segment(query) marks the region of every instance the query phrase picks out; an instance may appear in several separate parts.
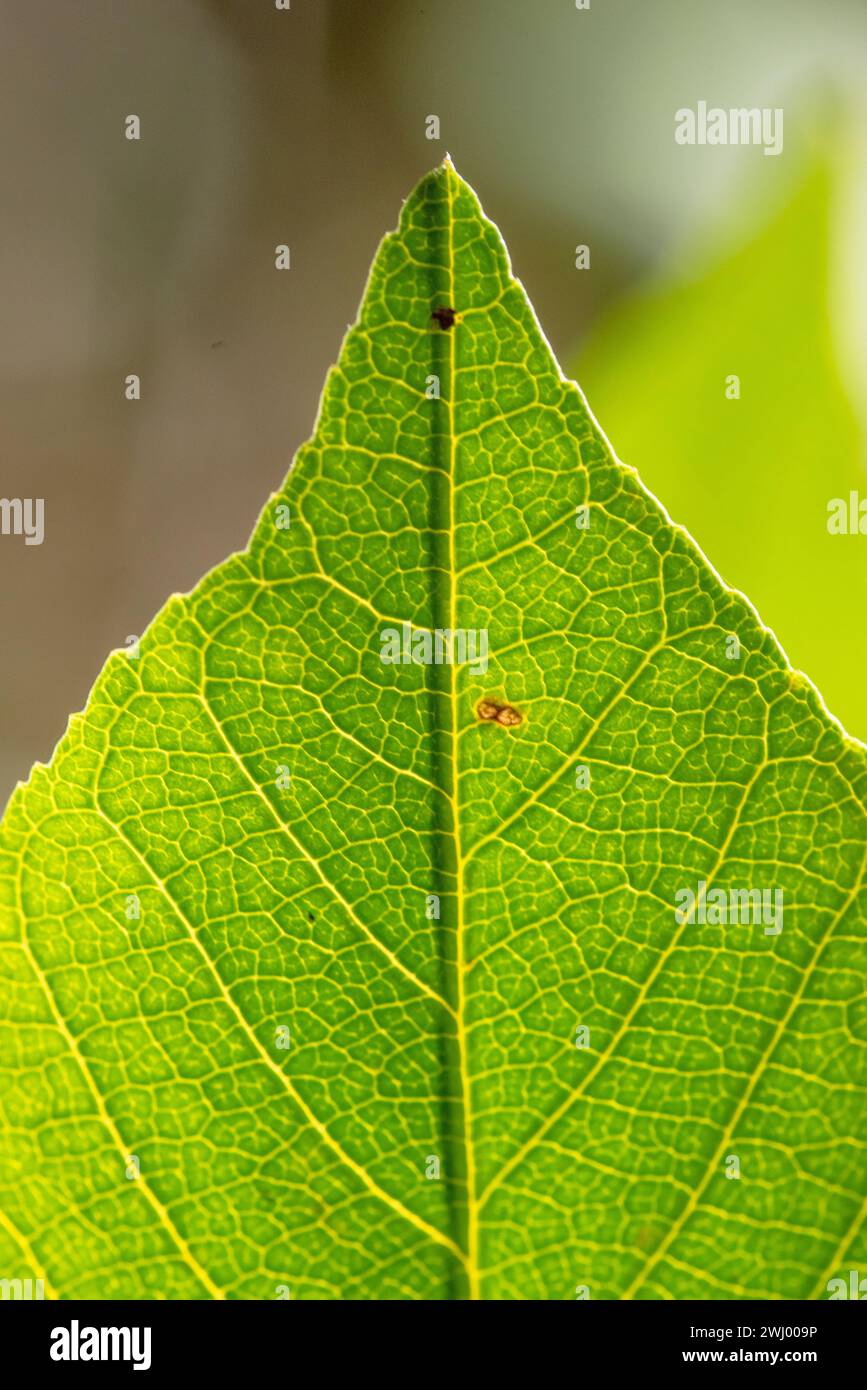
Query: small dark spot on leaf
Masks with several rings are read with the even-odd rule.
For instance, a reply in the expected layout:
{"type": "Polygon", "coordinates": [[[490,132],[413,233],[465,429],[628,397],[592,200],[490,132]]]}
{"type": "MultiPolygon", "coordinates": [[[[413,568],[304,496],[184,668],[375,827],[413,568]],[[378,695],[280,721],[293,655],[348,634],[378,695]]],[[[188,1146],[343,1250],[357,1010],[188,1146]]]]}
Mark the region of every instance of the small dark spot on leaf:
{"type": "Polygon", "coordinates": [[[314,915],[312,913],[308,913],[308,920],[312,923],[315,919],[314,915]]]}
{"type": "Polygon", "coordinates": [[[439,307],[432,312],[431,316],[439,325],[442,330],[446,330],[450,329],[454,326],[456,315],[456,311],[450,307],[439,307]]]}
{"type": "Polygon", "coordinates": [[[518,710],[508,704],[504,704],[490,700],[481,700],[477,707],[478,717],[482,720],[494,722],[506,727],[513,727],[522,723],[523,717],[518,710]]]}

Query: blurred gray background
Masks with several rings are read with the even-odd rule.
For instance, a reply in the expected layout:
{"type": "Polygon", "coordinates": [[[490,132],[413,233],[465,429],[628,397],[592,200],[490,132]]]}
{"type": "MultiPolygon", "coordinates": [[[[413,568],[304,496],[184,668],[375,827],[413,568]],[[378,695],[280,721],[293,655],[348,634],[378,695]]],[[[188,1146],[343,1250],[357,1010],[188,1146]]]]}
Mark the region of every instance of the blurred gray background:
{"type": "Polygon", "coordinates": [[[112,649],[142,631],[170,593],[190,589],[206,570],[245,543],[263,502],[312,428],[323,379],[358,304],[373,253],[414,183],[448,151],[500,227],[552,345],[566,364],[607,306],[680,255],[701,228],[730,225],[733,189],[753,179],[763,205],[784,198],[798,141],[809,140],[811,116],[786,126],[786,158],[733,149],[700,164],[672,141],[672,112],[705,96],[722,104],[777,105],[794,84],[807,93],[865,86],[865,5],[854,1],[748,0],[593,0],[590,12],[576,12],[572,0],[293,0],[287,13],[265,0],[48,0],[38,5],[0,2],[0,496],[46,498],[46,538],[41,548],[0,536],[0,807],[35,759],[46,760],[112,649]],[[575,274],[574,246],[593,245],[593,274],[575,274]],[[126,402],[123,379],[133,371],[142,378],[142,400],[126,402]],[[291,245],[292,271],[274,271],[274,246],[291,245]],[[141,141],[124,139],[124,118],[132,112],[142,119],[141,141]],[[435,112],[442,123],[439,143],[425,140],[425,117],[435,112]]]}

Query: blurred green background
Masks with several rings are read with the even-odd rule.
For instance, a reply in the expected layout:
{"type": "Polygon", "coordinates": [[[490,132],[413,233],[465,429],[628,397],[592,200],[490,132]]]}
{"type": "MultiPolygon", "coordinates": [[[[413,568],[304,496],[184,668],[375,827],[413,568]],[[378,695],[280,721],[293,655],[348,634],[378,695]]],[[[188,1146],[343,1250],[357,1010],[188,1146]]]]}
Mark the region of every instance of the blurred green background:
{"type": "Polygon", "coordinates": [[[296,0],[283,12],[269,0],[48,0],[36,7],[0,0],[0,175],[4,192],[0,246],[0,496],[45,497],[47,535],[41,548],[0,536],[0,805],[35,759],[46,760],[111,649],[143,629],[171,591],[189,589],[208,568],[245,543],[260,509],[312,427],[323,379],[357,307],[377,240],[396,223],[402,198],[447,149],[495,219],[564,370],[576,376],[616,450],[696,539],[726,582],[744,591],[850,733],[867,740],[867,537],[828,536],[827,501],[866,487],[867,379],[867,9],[864,0],[729,0],[592,0],[589,12],[566,0],[296,0]],[[774,159],[754,147],[678,147],[673,138],[675,109],[697,104],[785,108],[784,153],[774,159]],[[291,245],[292,271],[274,271],[274,245],[291,245]],[[124,377],[142,376],[142,400],[125,401],[124,377]],[[123,138],[128,113],[142,119],[140,142],[123,138]],[[575,270],[576,244],[591,246],[591,269],[575,270]],[[440,142],[425,139],[427,115],[440,116],[440,142]],[[726,377],[740,377],[740,400],[725,398],[726,377]]]}

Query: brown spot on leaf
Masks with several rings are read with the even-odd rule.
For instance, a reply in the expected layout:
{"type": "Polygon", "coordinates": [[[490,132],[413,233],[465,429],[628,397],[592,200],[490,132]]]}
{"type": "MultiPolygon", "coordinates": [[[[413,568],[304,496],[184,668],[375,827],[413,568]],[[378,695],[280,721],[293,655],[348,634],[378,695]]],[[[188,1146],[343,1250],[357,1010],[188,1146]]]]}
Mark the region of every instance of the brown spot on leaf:
{"type": "Polygon", "coordinates": [[[522,722],[522,715],[513,707],[506,705],[499,710],[495,720],[502,725],[507,726],[516,726],[522,722]]]}
{"type": "Polygon", "coordinates": [[[451,329],[454,325],[456,317],[456,311],[450,307],[439,307],[432,312],[431,316],[439,325],[442,330],[446,330],[451,329]]]}
{"type": "Polygon", "coordinates": [[[522,723],[523,717],[518,710],[508,704],[504,704],[490,700],[481,700],[477,707],[477,715],[482,720],[496,722],[505,727],[513,727],[522,723]]]}

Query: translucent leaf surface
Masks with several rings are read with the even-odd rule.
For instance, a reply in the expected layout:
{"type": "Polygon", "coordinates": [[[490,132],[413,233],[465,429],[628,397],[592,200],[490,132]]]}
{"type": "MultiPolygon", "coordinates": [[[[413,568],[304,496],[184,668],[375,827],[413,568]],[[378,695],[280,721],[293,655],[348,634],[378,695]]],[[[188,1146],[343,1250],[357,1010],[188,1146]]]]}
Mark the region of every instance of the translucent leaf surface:
{"type": "Polygon", "coordinates": [[[641,1297],[824,1297],[827,1279],[864,1256],[865,908],[865,763],[743,599],[727,591],[690,541],[611,453],[576,387],[562,378],[494,229],[449,163],[422,181],[379,251],[360,313],[327,384],[315,432],[247,548],[164,608],[133,653],[116,652],[52,758],[12,798],[0,836],[0,1273],[46,1279],[46,1294],[70,1297],[520,1298],[641,1297]],[[675,895],[699,884],[783,892],[784,927],[678,920],[675,895]],[[436,628],[488,634],[488,663],[383,663],[382,633],[409,623],[414,643],[436,628]]]}

